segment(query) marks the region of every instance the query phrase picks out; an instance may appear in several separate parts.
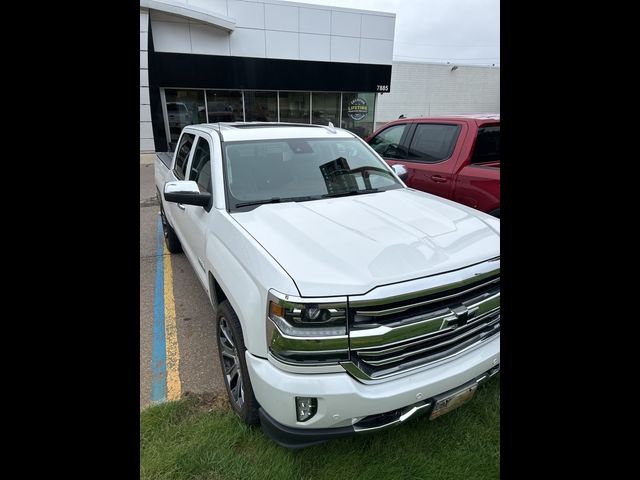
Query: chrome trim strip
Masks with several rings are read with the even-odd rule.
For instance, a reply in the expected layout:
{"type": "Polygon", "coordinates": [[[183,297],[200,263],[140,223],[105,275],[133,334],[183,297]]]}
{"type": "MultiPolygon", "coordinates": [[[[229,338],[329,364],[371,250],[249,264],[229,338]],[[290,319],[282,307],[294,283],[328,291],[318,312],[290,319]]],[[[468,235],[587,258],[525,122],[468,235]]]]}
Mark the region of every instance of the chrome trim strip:
{"type": "Polygon", "coordinates": [[[447,313],[425,320],[412,323],[398,327],[380,326],[372,329],[354,330],[350,332],[352,350],[357,350],[369,348],[379,348],[397,344],[406,340],[422,338],[454,329],[451,327],[444,327],[446,320],[454,316],[452,311],[448,311],[447,313]]]}
{"type": "Polygon", "coordinates": [[[382,310],[373,311],[357,310],[355,314],[370,317],[375,317],[389,315],[396,313],[400,313],[409,309],[430,304],[436,302],[450,299],[467,294],[472,291],[500,281],[499,277],[488,282],[477,285],[461,292],[432,299],[403,306],[382,310]]]}
{"type": "Polygon", "coordinates": [[[359,427],[357,423],[353,425],[354,431],[358,433],[377,431],[383,430],[403,423],[419,413],[425,413],[427,408],[431,407],[432,403],[431,401],[424,401],[405,407],[405,412],[400,414],[398,418],[384,424],[371,427],[359,427]]]}
{"type": "MultiPolygon", "coordinates": [[[[435,317],[395,327],[385,325],[368,329],[353,329],[349,332],[351,341],[350,348],[354,350],[367,349],[378,349],[394,345],[404,341],[422,339],[428,336],[446,332],[455,329],[448,325],[458,319],[456,313],[447,307],[447,312],[435,317]]],[[[474,309],[476,315],[466,324],[472,324],[477,322],[500,307],[500,292],[479,302],[467,306],[468,310],[474,309]]]]}
{"type": "Polygon", "coordinates": [[[269,351],[267,353],[267,360],[272,364],[281,370],[292,373],[315,374],[338,373],[344,373],[344,370],[337,362],[323,363],[318,362],[313,364],[306,364],[291,363],[278,358],[269,351]]]}
{"type": "Polygon", "coordinates": [[[500,273],[500,256],[465,268],[457,270],[408,281],[377,287],[363,295],[349,296],[350,308],[379,305],[397,302],[437,293],[456,288],[463,287],[471,283],[479,281],[500,273]]]}
{"type": "MultiPolygon", "coordinates": [[[[500,316],[498,318],[487,323],[480,325],[453,338],[443,342],[416,350],[412,350],[393,357],[380,360],[375,360],[361,357],[361,360],[365,363],[374,366],[380,366],[389,364],[406,358],[410,356],[417,355],[427,352],[431,350],[449,345],[458,342],[463,339],[471,336],[478,331],[496,324],[500,322],[500,316]]],[[[482,339],[488,336],[492,332],[487,332],[478,338],[482,339]]]]}
{"type": "MultiPolygon", "coordinates": [[[[452,358],[467,352],[484,344],[484,340],[481,340],[465,348],[446,357],[441,358],[434,362],[418,365],[401,371],[375,377],[371,377],[357,367],[352,361],[340,362],[341,366],[356,379],[362,383],[367,384],[376,384],[385,382],[390,378],[400,378],[434,367],[439,364],[446,362],[452,358]]],[[[499,332],[487,340],[496,340],[500,338],[500,332],[499,332]]]]}
{"type": "MultiPolygon", "coordinates": [[[[362,357],[371,356],[376,356],[388,354],[408,348],[424,342],[424,341],[428,341],[429,337],[435,337],[439,334],[450,332],[456,329],[452,328],[446,328],[437,332],[419,337],[411,337],[416,339],[409,343],[404,343],[397,345],[402,342],[395,342],[388,348],[383,348],[376,350],[372,349],[378,347],[365,347],[357,349],[351,348],[355,351],[362,357]]],[[[498,307],[477,318],[472,322],[467,323],[464,327],[459,327],[462,328],[472,326],[493,315],[500,309],[498,307]]],[[[491,322],[486,322],[483,326],[487,326],[491,322]]],[[[445,342],[438,344],[442,346],[445,342]]]]}
{"type": "MultiPolygon", "coordinates": [[[[278,353],[309,354],[338,353],[337,352],[347,353],[349,345],[348,339],[348,335],[324,336],[323,337],[317,336],[292,336],[284,334],[280,329],[278,325],[273,324],[272,333],[270,340],[269,346],[272,353],[279,357],[278,353]]],[[[274,323],[268,317],[267,322],[274,323]]]]}
{"type": "Polygon", "coordinates": [[[481,376],[477,378],[476,379],[477,384],[481,384],[484,383],[493,377],[500,372],[500,363],[497,364],[497,365],[481,376]]]}
{"type": "MultiPolygon", "coordinates": [[[[299,303],[306,304],[310,303],[335,304],[345,304],[341,307],[346,308],[347,296],[323,297],[300,297],[293,295],[288,295],[271,288],[268,293],[280,300],[293,303],[299,303]]],[[[267,304],[267,317],[269,313],[268,310],[269,306],[267,304]]]]}
{"type": "Polygon", "coordinates": [[[414,406],[407,412],[400,416],[399,421],[401,423],[407,420],[413,416],[416,413],[430,406],[432,402],[425,402],[425,404],[418,406],[414,406]]]}

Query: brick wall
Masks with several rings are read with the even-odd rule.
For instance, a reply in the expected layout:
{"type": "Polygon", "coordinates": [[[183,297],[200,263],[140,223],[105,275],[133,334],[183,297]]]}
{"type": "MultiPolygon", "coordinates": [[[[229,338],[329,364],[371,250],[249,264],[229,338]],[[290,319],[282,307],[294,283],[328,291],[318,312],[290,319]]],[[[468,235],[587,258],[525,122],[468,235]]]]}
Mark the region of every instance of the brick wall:
{"type": "Polygon", "coordinates": [[[485,113],[500,113],[500,67],[459,66],[452,71],[452,65],[434,64],[394,61],[392,66],[391,93],[378,94],[376,112],[376,127],[396,119],[402,114],[408,117],[485,113]]]}

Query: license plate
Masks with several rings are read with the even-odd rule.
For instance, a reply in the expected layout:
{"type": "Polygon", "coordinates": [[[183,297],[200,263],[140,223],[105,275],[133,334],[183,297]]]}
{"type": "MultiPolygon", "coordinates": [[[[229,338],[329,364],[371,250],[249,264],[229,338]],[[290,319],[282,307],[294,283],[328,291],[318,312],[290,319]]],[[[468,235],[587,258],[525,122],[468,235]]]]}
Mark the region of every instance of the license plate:
{"type": "Polygon", "coordinates": [[[470,400],[473,396],[478,385],[474,382],[473,384],[437,400],[435,405],[429,418],[432,420],[455,409],[470,400]]]}

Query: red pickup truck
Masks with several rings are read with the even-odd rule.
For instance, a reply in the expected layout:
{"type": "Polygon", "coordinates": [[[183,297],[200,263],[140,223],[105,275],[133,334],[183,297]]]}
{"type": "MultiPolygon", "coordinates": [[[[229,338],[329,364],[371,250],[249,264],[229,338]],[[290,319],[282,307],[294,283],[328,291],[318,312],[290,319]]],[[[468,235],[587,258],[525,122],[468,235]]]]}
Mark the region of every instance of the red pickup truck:
{"type": "Polygon", "coordinates": [[[432,118],[403,118],[385,125],[376,131],[365,140],[391,165],[398,164],[404,165],[408,173],[404,181],[410,187],[452,200],[500,217],[500,115],[472,115],[468,116],[452,116],[432,118]]]}

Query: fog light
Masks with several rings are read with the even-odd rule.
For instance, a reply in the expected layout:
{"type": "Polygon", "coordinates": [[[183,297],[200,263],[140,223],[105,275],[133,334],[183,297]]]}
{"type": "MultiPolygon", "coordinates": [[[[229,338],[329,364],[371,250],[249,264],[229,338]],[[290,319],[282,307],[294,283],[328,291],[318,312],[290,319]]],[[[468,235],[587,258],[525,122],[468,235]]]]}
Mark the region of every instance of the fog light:
{"type": "Polygon", "coordinates": [[[317,411],[317,398],[311,397],[296,397],[296,401],[297,419],[300,422],[304,422],[314,416],[317,411]]]}

